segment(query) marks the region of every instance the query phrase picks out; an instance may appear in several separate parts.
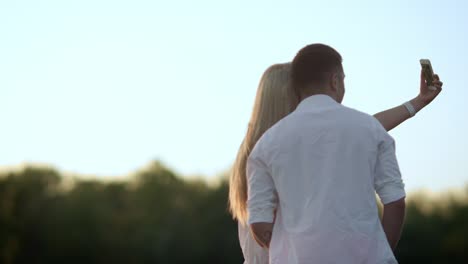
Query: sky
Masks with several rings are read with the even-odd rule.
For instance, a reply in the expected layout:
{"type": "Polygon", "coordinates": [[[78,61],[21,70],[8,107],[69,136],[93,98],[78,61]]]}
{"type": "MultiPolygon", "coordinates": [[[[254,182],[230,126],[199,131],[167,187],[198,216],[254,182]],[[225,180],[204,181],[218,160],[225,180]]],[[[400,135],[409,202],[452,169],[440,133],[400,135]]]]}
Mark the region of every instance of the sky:
{"type": "Polygon", "coordinates": [[[390,132],[396,141],[398,159],[407,190],[423,188],[436,191],[468,184],[468,137],[468,116],[466,74],[468,54],[468,5],[466,1],[176,1],[59,1],[0,1],[0,166],[7,167],[27,163],[46,163],[64,171],[106,178],[126,175],[154,160],[159,160],[186,177],[201,176],[212,179],[229,169],[246,130],[260,76],[271,64],[291,61],[298,50],[309,43],[325,43],[337,49],[343,55],[347,91],[342,104],[372,114],[399,105],[415,97],[419,91],[420,58],[429,58],[435,71],[444,83],[444,90],[433,102],[414,117],[390,132]]]}

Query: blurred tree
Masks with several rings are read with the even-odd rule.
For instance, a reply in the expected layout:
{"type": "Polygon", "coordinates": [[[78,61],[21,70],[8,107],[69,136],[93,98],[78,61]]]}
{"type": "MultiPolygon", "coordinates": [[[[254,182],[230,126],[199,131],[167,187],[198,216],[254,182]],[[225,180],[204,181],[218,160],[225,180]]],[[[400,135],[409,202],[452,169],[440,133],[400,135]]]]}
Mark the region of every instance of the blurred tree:
{"type": "MultiPolygon", "coordinates": [[[[70,188],[62,188],[66,178],[54,169],[41,167],[26,167],[22,170],[0,172],[0,263],[10,264],[17,263],[71,263],[139,263],[227,263],[242,263],[242,256],[237,237],[237,226],[227,211],[228,182],[225,174],[217,184],[208,184],[204,181],[183,179],[159,162],[155,161],[136,173],[128,180],[104,181],[76,178],[70,188]]],[[[468,187],[464,198],[435,202],[422,194],[408,200],[406,225],[396,254],[400,263],[468,263],[468,187]]]]}

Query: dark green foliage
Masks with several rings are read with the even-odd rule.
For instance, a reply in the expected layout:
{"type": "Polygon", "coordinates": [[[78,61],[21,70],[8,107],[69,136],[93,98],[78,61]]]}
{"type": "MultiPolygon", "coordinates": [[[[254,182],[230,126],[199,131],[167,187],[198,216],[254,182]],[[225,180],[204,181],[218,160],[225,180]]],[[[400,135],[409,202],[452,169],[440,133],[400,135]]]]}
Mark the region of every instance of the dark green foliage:
{"type": "MultiPolygon", "coordinates": [[[[242,263],[242,255],[237,239],[237,226],[226,211],[228,187],[225,178],[214,187],[203,181],[185,180],[155,161],[144,170],[138,172],[126,181],[102,181],[79,178],[74,180],[72,185],[65,183],[67,178],[53,169],[29,167],[22,170],[0,173],[0,263],[10,264],[17,263],[65,263],[69,264],[80,263],[172,263],[242,263]]],[[[408,206],[406,224],[397,254],[400,263],[468,263],[468,202],[455,200],[439,208],[435,208],[429,212],[423,211],[420,203],[410,202],[408,206]]]]}

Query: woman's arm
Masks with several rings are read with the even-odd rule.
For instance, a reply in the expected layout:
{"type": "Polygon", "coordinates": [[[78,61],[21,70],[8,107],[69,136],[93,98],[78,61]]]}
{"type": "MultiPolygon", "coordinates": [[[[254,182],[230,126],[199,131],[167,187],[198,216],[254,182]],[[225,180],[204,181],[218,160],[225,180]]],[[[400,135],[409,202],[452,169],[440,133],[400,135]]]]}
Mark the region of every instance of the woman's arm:
{"type": "MultiPolygon", "coordinates": [[[[388,132],[397,126],[411,117],[409,112],[404,105],[401,105],[396,107],[380,112],[374,115],[374,116],[383,126],[388,132]]],[[[414,108],[416,112],[418,112],[427,105],[418,96],[410,101],[414,108]]]]}
{"type": "MultiPolygon", "coordinates": [[[[430,89],[427,85],[421,70],[420,94],[416,97],[410,101],[416,112],[416,113],[429,104],[435,99],[442,89],[442,83],[439,79],[438,75],[434,75],[435,80],[433,85],[436,89],[430,89]]],[[[387,131],[391,130],[406,120],[411,117],[409,112],[404,105],[401,105],[396,107],[380,112],[374,115],[387,131]]]]}

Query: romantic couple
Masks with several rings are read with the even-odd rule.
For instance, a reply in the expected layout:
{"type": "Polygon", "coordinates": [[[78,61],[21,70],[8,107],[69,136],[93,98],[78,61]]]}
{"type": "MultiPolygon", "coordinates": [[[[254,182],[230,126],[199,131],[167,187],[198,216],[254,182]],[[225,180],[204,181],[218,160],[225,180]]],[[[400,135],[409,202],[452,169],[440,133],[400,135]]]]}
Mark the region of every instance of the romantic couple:
{"type": "Polygon", "coordinates": [[[442,83],[435,74],[433,87],[428,87],[421,71],[420,93],[417,97],[399,106],[376,114],[372,116],[341,105],[345,93],[344,72],[341,55],[332,47],[321,44],[311,44],[300,50],[291,63],[273,65],[265,71],[260,81],[251,118],[246,135],[240,147],[230,178],[229,207],[233,216],[238,222],[240,243],[246,264],[324,264],[328,263],[347,264],[364,264],[397,263],[393,252],[399,240],[404,219],[405,203],[405,192],[395,153],[395,141],[387,132],[414,115],[433,100],[441,92],[442,83]],[[379,220],[376,192],[383,204],[383,217],[379,220]]]}

